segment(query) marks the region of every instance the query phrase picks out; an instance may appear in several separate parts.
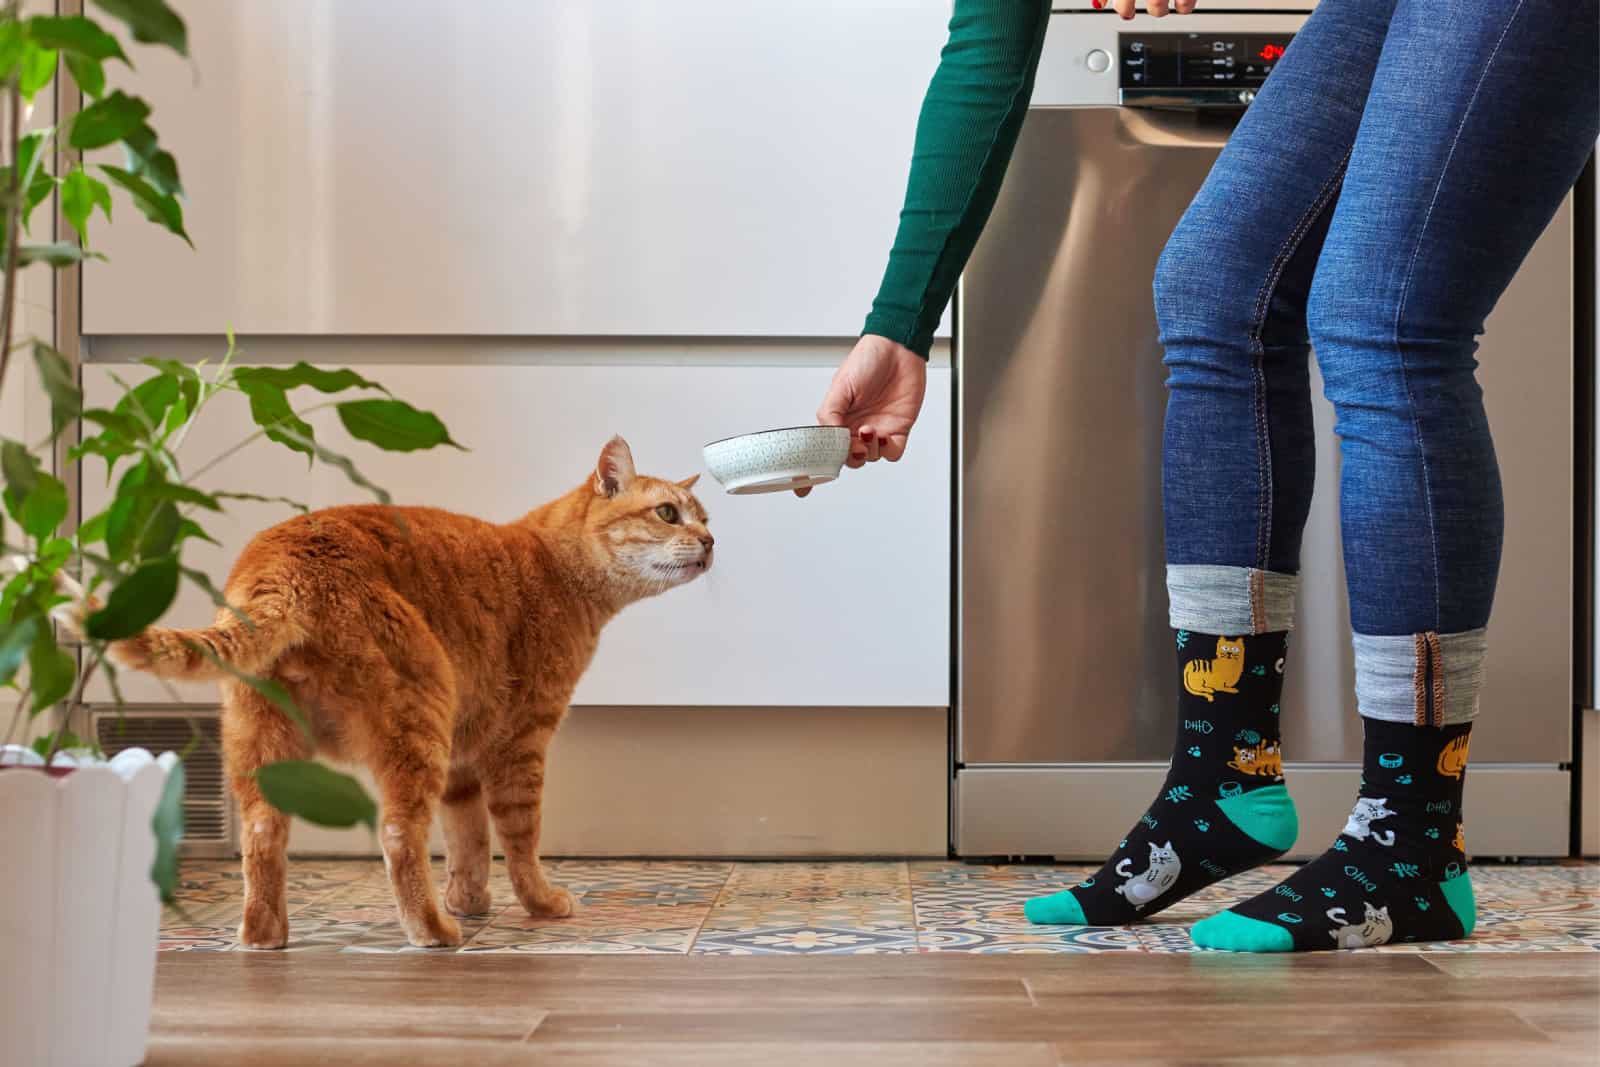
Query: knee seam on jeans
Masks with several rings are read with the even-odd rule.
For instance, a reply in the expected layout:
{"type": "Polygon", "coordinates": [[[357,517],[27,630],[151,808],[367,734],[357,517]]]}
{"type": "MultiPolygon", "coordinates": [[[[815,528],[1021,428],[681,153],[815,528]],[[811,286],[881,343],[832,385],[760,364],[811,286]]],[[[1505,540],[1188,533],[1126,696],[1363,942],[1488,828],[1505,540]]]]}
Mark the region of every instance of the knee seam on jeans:
{"type": "Polygon", "coordinates": [[[1417,407],[1401,342],[1401,326],[1423,244],[1442,188],[1468,117],[1479,99],[1483,86],[1512,26],[1524,9],[1524,0],[1517,0],[1516,6],[1507,17],[1499,37],[1479,72],[1479,76],[1457,119],[1456,128],[1439,169],[1427,209],[1417,233],[1395,306],[1392,343],[1404,382],[1424,484],[1424,501],[1428,517],[1434,592],[1434,617],[1436,625],[1441,613],[1441,598],[1438,535],[1433,503],[1429,463],[1417,417],[1417,407]]]}
{"type": "Polygon", "coordinates": [[[1280,247],[1258,291],[1248,338],[1252,362],[1253,389],[1252,403],[1254,408],[1259,481],[1256,566],[1264,571],[1270,564],[1274,502],[1273,473],[1264,360],[1265,346],[1263,334],[1272,296],[1287,266],[1312,226],[1327,208],[1341,184],[1353,149],[1353,144],[1346,151],[1330,176],[1280,247]]]}

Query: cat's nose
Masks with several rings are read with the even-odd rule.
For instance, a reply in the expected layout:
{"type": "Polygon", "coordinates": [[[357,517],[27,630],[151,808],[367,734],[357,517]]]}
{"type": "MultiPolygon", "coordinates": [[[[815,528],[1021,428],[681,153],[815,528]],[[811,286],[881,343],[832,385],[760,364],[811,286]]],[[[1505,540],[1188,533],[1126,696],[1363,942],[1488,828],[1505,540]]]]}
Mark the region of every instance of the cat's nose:
{"type": "Polygon", "coordinates": [[[705,549],[709,550],[715,545],[715,539],[708,531],[697,536],[699,541],[705,549]]]}

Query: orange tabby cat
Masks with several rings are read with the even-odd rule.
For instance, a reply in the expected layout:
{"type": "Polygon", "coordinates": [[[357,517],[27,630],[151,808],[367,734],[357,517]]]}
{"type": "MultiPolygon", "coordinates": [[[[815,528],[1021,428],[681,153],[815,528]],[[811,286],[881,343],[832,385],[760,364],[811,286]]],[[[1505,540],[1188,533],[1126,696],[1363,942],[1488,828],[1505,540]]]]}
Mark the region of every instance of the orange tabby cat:
{"type": "Polygon", "coordinates": [[[489,818],[493,818],[518,900],[531,915],[568,916],[575,907],[570,893],[546,880],[537,855],[547,750],[606,622],[628,604],[688,582],[709,569],[714,543],[691,479],[676,483],[636,475],[628,444],[613,437],[583,486],[503,527],[436,509],[403,508],[404,528],[381,506],[337,507],[302,515],[257,535],[237,561],[224,593],[254,622],[254,630],[223,610],[210,630],[152,629],[112,647],[113,656],[127,666],[170,678],[219,680],[223,695],[223,740],[229,777],[241,814],[245,902],[239,940],[253,948],[282,948],[288,935],[284,887],[288,819],[265,802],[252,775],[263,764],[309,754],[302,733],[277,707],[218,669],[192,646],[201,645],[241,669],[282,682],[307,714],[321,754],[369,766],[381,796],[381,846],[405,933],[413,946],[447,946],[461,943],[459,924],[439,909],[430,876],[427,836],[436,807],[441,809],[447,849],[446,909],[457,916],[489,911],[489,818]]]}

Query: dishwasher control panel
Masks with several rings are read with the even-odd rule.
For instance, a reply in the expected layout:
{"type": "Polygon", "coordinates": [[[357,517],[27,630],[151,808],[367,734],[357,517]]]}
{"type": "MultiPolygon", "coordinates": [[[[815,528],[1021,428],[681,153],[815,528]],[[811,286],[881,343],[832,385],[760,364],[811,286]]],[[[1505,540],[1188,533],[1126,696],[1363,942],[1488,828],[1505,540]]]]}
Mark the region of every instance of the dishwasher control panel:
{"type": "Polygon", "coordinates": [[[1241,107],[1249,104],[1284,52],[1293,34],[1171,33],[1119,34],[1119,81],[1121,100],[1124,104],[1162,107],[1241,107]]]}

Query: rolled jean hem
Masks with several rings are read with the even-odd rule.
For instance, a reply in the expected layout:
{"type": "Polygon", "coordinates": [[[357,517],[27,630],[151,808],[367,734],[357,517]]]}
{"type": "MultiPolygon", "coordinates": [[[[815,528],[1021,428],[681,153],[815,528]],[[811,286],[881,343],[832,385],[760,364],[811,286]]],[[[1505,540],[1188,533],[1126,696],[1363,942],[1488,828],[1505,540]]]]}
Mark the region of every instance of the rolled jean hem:
{"type": "Polygon", "coordinates": [[[1220,635],[1248,635],[1288,631],[1293,628],[1298,576],[1244,567],[1216,565],[1169,565],[1166,570],[1170,624],[1175,629],[1220,635]]]}
{"type": "Polygon", "coordinates": [[[1353,635],[1358,710],[1363,717],[1401,723],[1438,726],[1468,723],[1477,718],[1486,646],[1486,631],[1481,628],[1452,634],[1424,633],[1387,636],[1353,635]]]}

